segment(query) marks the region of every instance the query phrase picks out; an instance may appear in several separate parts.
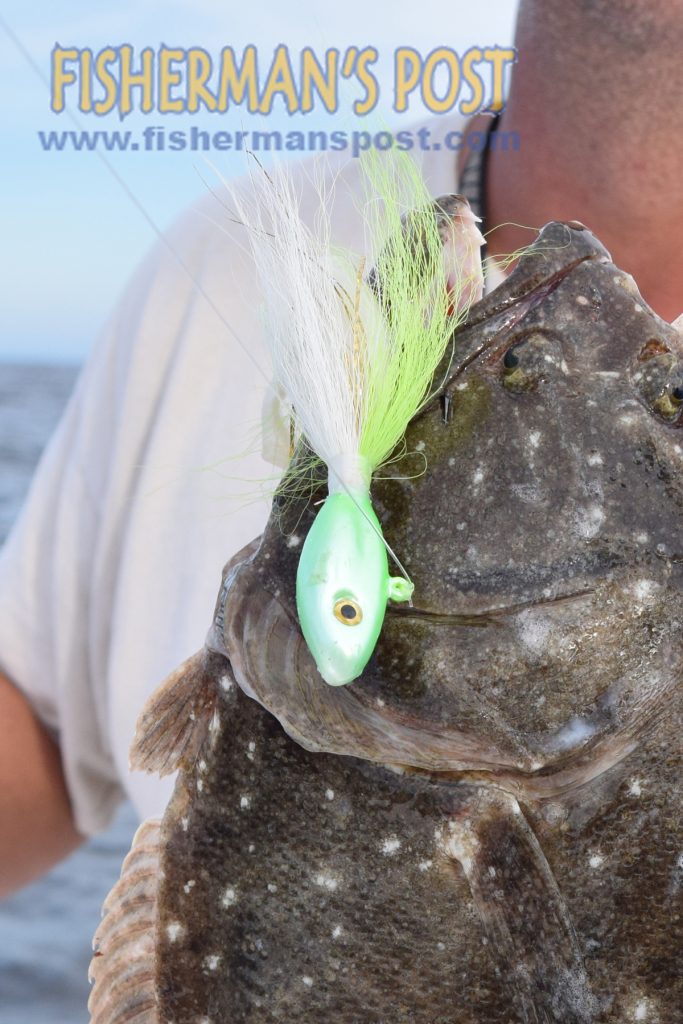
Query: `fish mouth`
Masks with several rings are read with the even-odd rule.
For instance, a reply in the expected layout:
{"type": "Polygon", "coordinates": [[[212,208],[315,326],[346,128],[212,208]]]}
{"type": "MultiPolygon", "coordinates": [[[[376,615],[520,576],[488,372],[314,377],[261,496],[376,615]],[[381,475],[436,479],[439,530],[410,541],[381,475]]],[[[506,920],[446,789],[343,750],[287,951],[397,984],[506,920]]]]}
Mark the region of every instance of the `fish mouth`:
{"type": "Polygon", "coordinates": [[[445,626],[480,627],[494,626],[500,624],[501,619],[518,614],[529,609],[567,604],[590,596],[595,593],[596,587],[585,587],[567,593],[553,596],[545,596],[498,605],[473,613],[454,613],[423,608],[413,605],[389,605],[386,613],[399,619],[421,620],[445,626]]]}
{"type": "Polygon", "coordinates": [[[388,604],[386,614],[395,619],[412,619],[450,626],[489,626],[527,610],[569,604],[589,597],[606,584],[615,583],[632,568],[636,552],[623,551],[616,553],[604,549],[577,557],[570,555],[546,565],[530,564],[523,567],[491,569],[477,573],[464,567],[455,574],[457,590],[453,597],[456,607],[447,609],[431,607],[419,603],[420,585],[416,586],[418,604],[388,604]]]}
{"type": "Polygon", "coordinates": [[[591,597],[599,588],[620,583],[636,565],[638,552],[635,548],[616,552],[604,548],[596,551],[566,555],[547,564],[531,564],[517,567],[491,568],[480,572],[464,567],[455,573],[454,580],[457,585],[452,608],[429,607],[427,602],[420,602],[420,582],[416,586],[417,603],[387,605],[387,615],[396,619],[422,621],[445,626],[494,626],[506,618],[531,608],[558,606],[591,597]]]}

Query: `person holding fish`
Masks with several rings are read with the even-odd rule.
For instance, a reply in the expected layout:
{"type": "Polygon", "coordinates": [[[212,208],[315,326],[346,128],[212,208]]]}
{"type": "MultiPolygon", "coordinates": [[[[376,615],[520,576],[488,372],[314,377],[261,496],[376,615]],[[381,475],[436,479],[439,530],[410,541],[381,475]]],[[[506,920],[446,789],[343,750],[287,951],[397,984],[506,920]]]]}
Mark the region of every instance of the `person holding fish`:
{"type": "MultiPolygon", "coordinates": [[[[270,506],[264,501],[216,518],[214,496],[187,475],[199,465],[218,461],[262,412],[251,359],[264,363],[258,312],[261,296],[255,260],[245,257],[238,224],[230,228],[230,239],[193,216],[174,230],[172,243],[196,274],[248,351],[226,339],[223,325],[167,253],[156,251],[140,272],[88,366],[38,474],[27,507],[0,561],[0,718],[3,742],[0,746],[0,879],[5,893],[33,878],[107,823],[125,791],[144,817],[161,813],[171,791],[167,782],[127,773],[128,748],[140,706],[161,679],[201,641],[214,595],[216,567],[263,529],[270,506]],[[177,480],[158,474],[170,462],[177,480]]],[[[488,129],[519,132],[520,151],[507,153],[491,145],[483,161],[436,150],[424,155],[422,173],[433,196],[462,190],[484,222],[489,257],[512,252],[529,243],[528,225],[581,220],[605,244],[617,265],[634,276],[646,301],[667,324],[679,315],[683,267],[679,227],[683,220],[679,111],[683,4],[596,3],[581,5],[522,0],[515,41],[520,55],[505,109],[488,129]]],[[[521,793],[521,778],[536,771],[534,799],[545,799],[543,768],[561,760],[566,790],[613,768],[612,722],[632,714],[625,688],[583,708],[563,707],[552,735],[538,718],[534,754],[518,761],[508,724],[489,712],[489,751],[495,751],[503,789],[521,793]],[[585,743],[601,766],[591,776],[582,757],[585,743]]],[[[581,1022],[600,1019],[576,950],[569,916],[546,860],[536,860],[536,839],[511,829],[517,857],[538,872],[551,914],[546,924],[567,956],[548,953],[549,970],[570,972],[577,998],[561,1020],[581,1022]]],[[[654,325],[639,351],[634,387],[667,428],[678,421],[680,347],[675,329],[654,325]]],[[[533,390],[539,363],[563,364],[556,337],[540,328],[523,351],[520,342],[500,354],[503,385],[510,394],[533,390]]],[[[356,166],[342,171],[330,215],[335,244],[358,247],[362,225],[356,203],[362,186],[356,166]]],[[[241,475],[259,481],[273,474],[289,444],[273,394],[267,401],[262,451],[241,475]]],[[[476,858],[483,834],[468,824],[441,839],[466,874],[478,907],[490,899],[476,858]]],[[[649,574],[630,583],[634,603],[644,606],[663,586],[646,556],[658,529],[675,532],[675,500],[662,493],[662,519],[638,532],[649,574]]],[[[600,318],[603,256],[594,250],[595,271],[562,323],[577,331],[600,318]]],[[[605,514],[596,497],[605,480],[576,471],[587,498],[572,522],[584,542],[601,535],[605,514]]],[[[650,666],[652,706],[660,707],[668,665],[680,666],[680,644],[662,621],[651,622],[651,636],[666,636],[667,653],[650,666]]],[[[551,646],[550,622],[537,619],[520,598],[515,607],[526,658],[551,646]]],[[[448,760],[444,749],[419,765],[419,747],[395,725],[391,763],[427,772],[448,760]]],[[[611,562],[583,563],[571,591],[543,599],[559,603],[592,595],[597,571],[609,574],[620,560],[610,548],[611,562]]],[[[651,443],[641,451],[680,492],[680,453],[651,443]]],[[[577,831],[589,810],[547,802],[532,821],[537,835],[550,828],[552,806],[577,831]]],[[[351,692],[343,685],[323,691],[330,722],[342,720],[351,692]]],[[[545,419],[525,435],[525,451],[508,453],[527,467],[542,447],[545,419]]],[[[656,557],[674,582],[679,577],[673,538],[657,539],[656,557]]],[[[485,797],[484,818],[510,827],[512,804],[485,797]]],[[[364,665],[323,668],[323,653],[315,660],[330,683],[348,684],[364,665]]],[[[458,521],[457,544],[473,550],[472,591],[486,560],[458,521]]],[[[342,594],[337,603],[341,631],[358,613],[357,602],[342,594]]],[[[288,733],[313,743],[304,714],[288,719],[288,733]]],[[[505,916],[507,950],[531,939],[505,916]]],[[[650,996],[618,996],[634,1021],[650,996]]],[[[635,749],[635,724],[619,736],[619,758],[635,749]]],[[[315,219],[317,198],[311,188],[301,201],[304,221],[315,219]]],[[[619,377],[619,362],[608,360],[594,371],[611,382],[619,377]]],[[[472,502],[486,478],[486,455],[472,476],[472,502]]],[[[598,468],[607,455],[596,446],[586,453],[586,467],[598,468]]],[[[393,580],[393,599],[411,597],[408,581],[393,580]]],[[[505,863],[498,863],[499,886],[512,899],[505,863]]],[[[489,295],[505,276],[492,265],[487,286],[489,295]]],[[[609,779],[587,802],[612,799],[609,779]]],[[[561,281],[564,270],[542,284],[544,299],[561,281]]],[[[420,618],[399,608],[391,626],[420,618]]],[[[357,757],[371,749],[359,724],[357,757]]],[[[471,763],[486,772],[491,764],[480,751],[471,763]]],[[[531,485],[516,495],[522,503],[536,500],[531,485]]],[[[629,316],[643,309],[633,288],[629,316]]],[[[581,425],[567,412],[579,449],[581,425]]],[[[276,699],[257,693],[262,705],[275,708],[276,699]]],[[[364,496],[374,464],[361,474],[364,496]]],[[[292,529],[289,544],[297,550],[302,538],[292,529]]],[[[552,546],[558,538],[539,533],[542,545],[552,546]]],[[[315,657],[316,640],[311,630],[307,645],[315,657]]],[[[610,619],[614,636],[623,619],[610,619]]],[[[595,660],[596,679],[605,666],[595,660]]],[[[514,649],[503,663],[515,664],[514,649]]]]}

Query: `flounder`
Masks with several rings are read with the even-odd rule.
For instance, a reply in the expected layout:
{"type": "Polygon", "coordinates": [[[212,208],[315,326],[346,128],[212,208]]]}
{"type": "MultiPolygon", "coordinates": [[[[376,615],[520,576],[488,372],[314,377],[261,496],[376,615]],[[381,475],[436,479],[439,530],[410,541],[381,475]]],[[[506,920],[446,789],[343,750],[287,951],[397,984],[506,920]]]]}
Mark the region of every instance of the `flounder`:
{"type": "Polygon", "coordinates": [[[328,1024],[676,1023],[683,1020],[680,895],[683,861],[679,795],[683,645],[683,341],[677,329],[657,317],[593,235],[578,222],[547,224],[505,283],[471,308],[439,390],[408,426],[406,455],[393,478],[373,481],[371,498],[389,545],[401,554],[416,586],[412,605],[389,606],[377,647],[361,677],[341,689],[324,685],[300,631],[295,602],[297,558],[324,488],[275,508],[263,536],[227,564],[205,648],[176,671],[142,711],[132,755],[133,766],[162,774],[181,769],[164,820],[141,825],[96,935],[90,1006],[93,1024],[328,1024]]]}

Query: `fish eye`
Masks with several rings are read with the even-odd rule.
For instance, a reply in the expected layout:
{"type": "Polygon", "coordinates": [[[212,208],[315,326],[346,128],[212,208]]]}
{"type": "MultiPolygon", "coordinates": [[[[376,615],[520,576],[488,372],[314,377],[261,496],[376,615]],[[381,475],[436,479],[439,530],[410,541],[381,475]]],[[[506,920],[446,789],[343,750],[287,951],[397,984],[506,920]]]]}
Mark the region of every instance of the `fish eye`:
{"type": "Polygon", "coordinates": [[[656,346],[650,341],[641,352],[638,360],[639,366],[633,378],[641,398],[645,403],[658,417],[671,425],[682,426],[683,387],[680,360],[676,355],[662,345],[656,346]]]}
{"type": "Polygon", "coordinates": [[[547,332],[536,328],[522,337],[517,336],[501,356],[501,383],[509,393],[521,393],[535,390],[556,368],[561,366],[561,347],[556,339],[547,332]]]}
{"type": "Polygon", "coordinates": [[[352,626],[359,624],[362,620],[363,616],[362,610],[359,604],[351,598],[345,597],[336,601],[333,608],[334,614],[338,621],[345,625],[352,626]]]}

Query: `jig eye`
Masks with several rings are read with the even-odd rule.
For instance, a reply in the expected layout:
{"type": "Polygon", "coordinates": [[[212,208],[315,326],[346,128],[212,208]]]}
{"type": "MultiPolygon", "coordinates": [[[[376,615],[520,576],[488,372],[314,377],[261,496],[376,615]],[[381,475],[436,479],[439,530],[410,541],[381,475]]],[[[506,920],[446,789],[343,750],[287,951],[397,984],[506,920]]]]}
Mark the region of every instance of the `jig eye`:
{"type": "Polygon", "coordinates": [[[362,621],[363,615],[360,605],[352,599],[348,598],[342,598],[336,601],[333,609],[335,617],[343,624],[349,626],[357,625],[362,621]]]}

